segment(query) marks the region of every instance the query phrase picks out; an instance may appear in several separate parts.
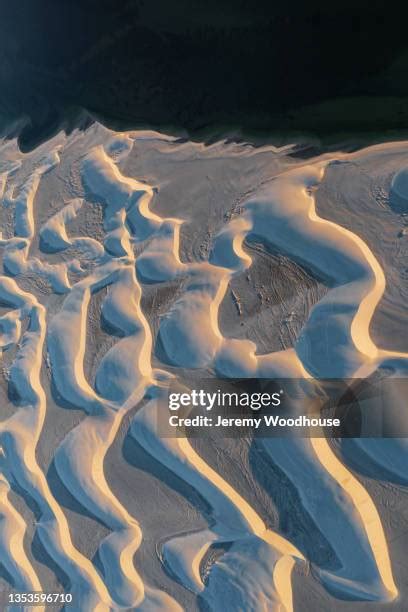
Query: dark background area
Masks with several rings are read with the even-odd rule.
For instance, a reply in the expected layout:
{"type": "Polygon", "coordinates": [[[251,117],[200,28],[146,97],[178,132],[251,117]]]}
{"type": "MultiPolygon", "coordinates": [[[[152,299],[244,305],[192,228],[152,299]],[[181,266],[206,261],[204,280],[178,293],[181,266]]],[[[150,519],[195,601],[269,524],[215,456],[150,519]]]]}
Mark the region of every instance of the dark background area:
{"type": "Polygon", "coordinates": [[[393,3],[373,0],[369,3],[347,0],[341,2],[288,0],[276,2],[253,0],[47,0],[0,0],[0,112],[3,122],[25,115],[27,122],[19,135],[22,149],[30,149],[62,125],[67,129],[78,123],[82,108],[114,128],[133,128],[143,126],[208,138],[234,131],[272,139],[295,133],[312,133],[325,140],[340,134],[360,133],[372,138],[381,133],[401,134],[408,126],[408,47],[407,20],[393,3]]]}

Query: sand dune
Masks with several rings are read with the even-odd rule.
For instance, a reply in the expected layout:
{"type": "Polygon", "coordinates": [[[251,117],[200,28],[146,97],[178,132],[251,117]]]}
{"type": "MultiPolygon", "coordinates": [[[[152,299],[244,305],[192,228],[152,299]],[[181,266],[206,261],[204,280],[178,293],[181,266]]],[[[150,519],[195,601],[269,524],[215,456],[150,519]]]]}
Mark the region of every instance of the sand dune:
{"type": "MultiPolygon", "coordinates": [[[[290,378],[307,387],[316,379],[367,376],[383,366],[405,376],[408,353],[381,348],[372,333],[377,310],[392,318],[397,308],[388,298],[386,280],[393,261],[393,241],[380,244],[375,233],[363,238],[361,226],[351,229],[320,212],[318,197],[349,164],[388,166],[384,181],[390,193],[389,224],[402,223],[393,196],[401,207],[408,198],[406,142],[349,154],[329,154],[305,163],[290,157],[291,150],[221,143],[207,147],[141,131],[118,135],[95,124],[85,132],[58,136],[26,157],[8,142],[0,146],[5,161],[0,180],[3,274],[0,278],[0,339],[5,367],[6,411],[0,424],[1,463],[0,498],[0,567],[10,590],[69,590],[75,597],[75,610],[197,610],[204,600],[211,610],[298,610],[291,581],[302,572],[327,592],[334,607],[342,600],[375,602],[374,606],[392,602],[407,585],[396,585],[392,555],[376,501],[362,481],[324,439],[263,439],[263,453],[297,492],[300,508],[326,543],[334,563],[311,560],[289,533],[264,518],[250,494],[242,494],[231,473],[212,467],[186,438],[162,438],[157,431],[158,414],[166,408],[166,383],[172,378],[209,376],[290,378]],[[252,337],[224,337],[219,324],[220,305],[230,298],[230,282],[245,275],[248,283],[257,258],[246,246],[257,241],[271,254],[278,252],[321,281],[328,291],[311,309],[293,346],[261,354],[252,337]],[[127,487],[150,499],[150,515],[159,514],[154,495],[167,497],[173,481],[180,508],[196,495],[206,509],[201,520],[186,527],[182,520],[153,542],[157,559],[145,559],[147,517],[137,503],[126,506],[127,487]],[[148,489],[138,489],[139,472],[124,488],[108,476],[112,450],[125,429],[152,466],[148,489]],[[74,514],[83,515],[98,535],[87,551],[84,533],[73,526],[74,514]],[[88,350],[91,304],[98,295],[100,309],[91,340],[96,351],[88,350]],[[41,563],[32,552],[37,536],[43,548],[41,563]],[[214,190],[208,205],[200,202],[203,192],[214,190]],[[90,233],[77,231],[90,219],[90,233]],[[52,423],[60,414],[61,434],[52,423]],[[53,576],[41,578],[44,564],[53,576]],[[15,505],[19,497],[27,510],[15,505]],[[150,294],[153,307],[146,306],[150,294]]],[[[368,458],[399,478],[405,479],[406,443],[402,440],[358,440],[360,462],[368,458]]],[[[237,316],[245,327],[246,301],[236,296],[237,316]]],[[[377,214],[373,196],[365,231],[377,214]]]]}

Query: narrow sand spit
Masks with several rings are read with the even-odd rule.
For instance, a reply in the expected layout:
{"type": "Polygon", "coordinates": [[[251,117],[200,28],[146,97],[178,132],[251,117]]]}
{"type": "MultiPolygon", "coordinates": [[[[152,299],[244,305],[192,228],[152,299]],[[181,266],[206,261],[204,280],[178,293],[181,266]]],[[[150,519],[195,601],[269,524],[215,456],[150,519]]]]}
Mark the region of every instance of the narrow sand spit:
{"type": "MultiPolygon", "coordinates": [[[[404,236],[408,157],[407,143],[374,147],[354,154],[326,155],[305,164],[290,157],[291,149],[220,143],[207,147],[147,132],[116,134],[96,124],[84,132],[58,136],[27,156],[20,153],[13,141],[0,144],[1,245],[3,270],[0,280],[0,338],[4,363],[2,384],[7,392],[7,410],[0,424],[0,573],[6,590],[72,591],[76,610],[197,610],[204,604],[212,610],[297,610],[291,587],[297,571],[326,591],[333,609],[343,610],[343,601],[371,601],[374,610],[408,595],[408,585],[395,583],[392,546],[387,542],[381,514],[366,485],[324,439],[262,439],[263,453],[297,492],[300,507],[324,540],[334,563],[311,560],[293,537],[270,520],[267,509],[257,510],[252,494],[242,495],[231,473],[206,461],[186,438],[161,438],[157,431],[158,414],[166,409],[166,385],[170,379],[213,375],[243,378],[289,378],[306,387],[316,378],[365,377],[386,366],[395,376],[406,376],[407,352],[381,348],[384,326],[375,322],[391,320],[404,334],[402,274],[408,263],[408,253],[404,236]],[[248,243],[260,242],[267,253],[279,253],[323,283],[328,291],[311,307],[291,348],[261,353],[249,334],[238,339],[221,334],[219,308],[230,298],[230,282],[246,274],[249,290],[263,296],[265,287],[250,287],[251,271],[257,264],[248,243]],[[353,207],[351,227],[333,219],[331,210],[342,198],[329,190],[340,174],[356,167],[371,178],[362,219],[353,207]],[[147,456],[150,469],[136,469],[130,480],[111,479],[111,452],[125,435],[147,456]],[[91,299],[100,292],[101,300],[98,362],[87,346],[87,328],[91,299]],[[87,524],[104,526],[95,539],[72,529],[74,513],[86,516],[87,524]],[[89,220],[90,232],[73,235],[72,226],[89,220]],[[198,495],[200,520],[185,513],[198,495]],[[162,512],[157,498],[169,505],[160,527],[155,520],[162,512]],[[143,298],[153,291],[153,308],[143,309],[143,298]],[[89,212],[99,205],[103,211],[101,222],[89,212]],[[84,374],[91,360],[94,380],[84,374]],[[102,346],[102,329],[111,341],[102,346]],[[41,554],[35,553],[36,539],[41,543],[41,554]],[[377,237],[379,222],[385,239],[377,237]]],[[[360,462],[367,458],[402,479],[408,448],[403,440],[358,440],[360,462]]],[[[245,330],[246,301],[234,292],[235,313],[245,330]]],[[[129,473],[125,455],[121,453],[119,473],[129,473]]],[[[278,330],[283,321],[271,319],[269,324],[278,330]]],[[[288,322],[299,313],[288,311],[288,322]]],[[[273,274],[263,284],[274,284],[273,274]]]]}

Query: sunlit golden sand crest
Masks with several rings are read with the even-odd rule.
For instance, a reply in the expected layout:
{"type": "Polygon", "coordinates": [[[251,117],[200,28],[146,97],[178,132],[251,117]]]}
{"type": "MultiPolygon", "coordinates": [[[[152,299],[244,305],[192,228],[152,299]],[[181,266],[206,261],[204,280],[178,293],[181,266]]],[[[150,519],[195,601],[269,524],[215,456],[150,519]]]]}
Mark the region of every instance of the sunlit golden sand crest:
{"type": "MultiPolygon", "coordinates": [[[[386,358],[407,358],[405,353],[379,350],[369,335],[370,321],[384,291],[385,279],[381,267],[364,241],[349,231],[316,215],[313,191],[323,179],[330,158],[287,169],[259,187],[242,204],[242,215],[233,218],[215,238],[208,262],[182,263],[179,252],[181,219],[162,217],[150,210],[155,193],[150,185],[125,176],[116,164],[127,156],[139,134],[125,136],[102,130],[103,144],[92,145],[81,160],[81,177],[86,190],[105,204],[105,249],[93,238],[70,237],[66,226],[84,204],[74,199],[63,214],[56,213],[39,231],[43,239],[63,250],[73,245],[94,263],[93,271],[72,285],[69,277],[80,268],[76,259],[51,265],[31,256],[30,248],[35,236],[35,198],[43,175],[59,163],[66,142],[60,135],[51,155],[37,165],[16,198],[7,185],[11,176],[1,182],[9,204],[16,207],[14,236],[2,239],[5,267],[16,277],[32,272],[46,278],[56,292],[67,294],[60,311],[46,324],[46,310],[33,295],[22,291],[14,281],[5,276],[0,279],[4,300],[18,312],[3,343],[16,344],[21,333],[20,321],[30,320],[10,375],[22,404],[1,426],[1,442],[5,454],[3,492],[11,475],[42,510],[37,530],[49,555],[69,577],[80,610],[139,607],[150,604],[158,609],[179,609],[179,604],[165,593],[144,584],[134,565],[134,555],[143,539],[142,527],[113,493],[104,473],[104,461],[126,414],[153,388],[161,396],[160,372],[151,367],[152,337],[150,327],[140,308],[142,292],[134,267],[151,283],[184,277],[184,291],[161,320],[160,337],[166,352],[177,367],[215,368],[217,372],[240,377],[288,377],[331,376],[327,358],[312,349],[320,334],[319,321],[323,321],[330,363],[335,363],[335,376],[369,374],[386,358]],[[243,245],[246,236],[258,236],[334,280],[334,286],[314,308],[294,349],[258,356],[253,341],[224,338],[218,325],[219,308],[233,276],[249,268],[252,262],[243,245]],[[98,546],[104,577],[72,544],[68,523],[34,455],[44,422],[47,399],[40,380],[43,346],[46,337],[53,379],[62,399],[87,413],[81,423],[69,432],[55,452],[55,465],[60,479],[75,498],[111,531],[98,546]],[[120,332],[120,339],[104,356],[96,374],[96,387],[89,383],[84,373],[87,315],[92,291],[104,287],[110,288],[102,306],[105,319],[120,332]],[[143,252],[135,259],[132,244],[148,240],[143,252]],[[340,330],[343,345],[330,342],[340,330]]],[[[215,604],[211,570],[207,587],[200,576],[200,562],[214,541],[233,542],[231,564],[245,542],[255,547],[260,540],[270,548],[272,588],[268,595],[270,605],[292,610],[291,575],[296,559],[303,560],[303,555],[282,536],[266,528],[265,523],[246,500],[196,453],[187,439],[160,440],[152,427],[158,399],[151,401],[136,414],[131,433],[147,451],[201,493],[213,510],[216,524],[207,531],[170,538],[163,549],[164,560],[182,583],[215,604]]],[[[328,488],[343,490],[361,546],[378,574],[372,576],[377,598],[387,600],[397,596],[387,546],[378,512],[365,489],[333,453],[324,439],[311,439],[307,451],[327,471],[328,488]]],[[[2,497],[4,558],[15,559],[17,566],[9,571],[20,588],[41,589],[33,565],[7,534],[10,528],[25,534],[24,522],[4,493],[2,497]]],[[[353,583],[353,576],[331,573],[327,581],[346,593],[369,594],[371,584],[353,583]]],[[[247,590],[266,588],[256,557],[248,558],[255,585],[247,590]]]]}

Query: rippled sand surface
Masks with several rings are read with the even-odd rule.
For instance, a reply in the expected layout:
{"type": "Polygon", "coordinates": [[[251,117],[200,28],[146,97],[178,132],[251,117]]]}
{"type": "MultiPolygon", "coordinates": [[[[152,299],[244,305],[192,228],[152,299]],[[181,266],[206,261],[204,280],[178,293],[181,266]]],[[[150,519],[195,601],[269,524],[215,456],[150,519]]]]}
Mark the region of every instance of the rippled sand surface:
{"type": "MultiPolygon", "coordinates": [[[[216,446],[183,438],[160,438],[156,425],[157,414],[166,407],[166,382],[204,377],[287,378],[309,381],[313,378],[366,377],[381,369],[403,377],[407,372],[406,306],[408,295],[408,143],[383,144],[350,154],[332,153],[305,161],[291,155],[293,147],[261,147],[223,142],[206,146],[150,132],[115,133],[95,124],[84,132],[62,133],[27,155],[20,153],[14,140],[0,142],[0,210],[2,271],[0,278],[0,345],[3,351],[0,378],[0,585],[2,602],[10,591],[71,591],[76,611],[107,610],[339,611],[364,610],[407,610],[408,603],[407,560],[408,531],[407,474],[408,445],[406,439],[361,439],[330,443],[325,439],[223,440],[216,446]]],[[[405,398],[392,399],[405,420],[405,398]]]]}

